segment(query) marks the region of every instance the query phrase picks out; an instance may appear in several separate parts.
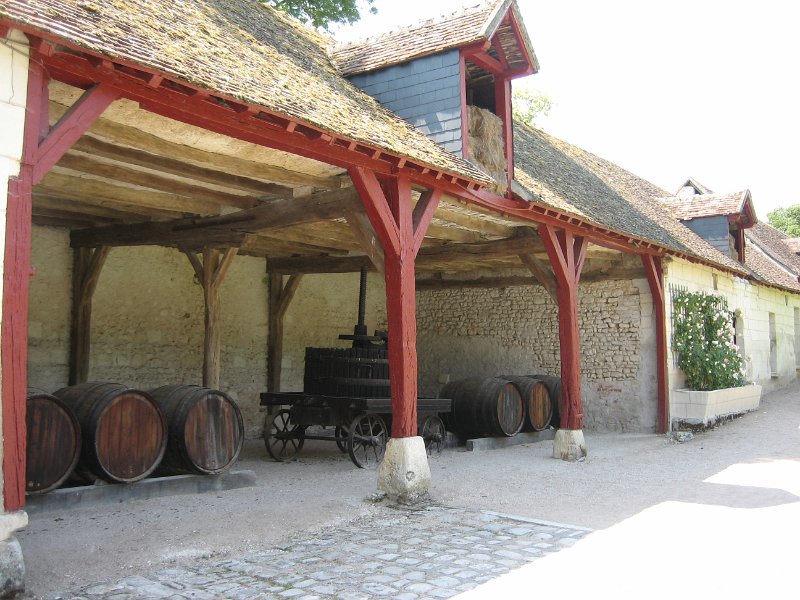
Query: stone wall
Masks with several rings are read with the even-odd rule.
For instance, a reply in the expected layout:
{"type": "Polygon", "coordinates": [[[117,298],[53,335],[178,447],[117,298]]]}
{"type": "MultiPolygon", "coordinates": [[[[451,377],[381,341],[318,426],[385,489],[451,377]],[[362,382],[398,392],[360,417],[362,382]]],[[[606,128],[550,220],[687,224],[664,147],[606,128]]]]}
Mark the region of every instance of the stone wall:
{"type": "MultiPolygon", "coordinates": [[[[540,285],[494,289],[461,289],[421,292],[417,294],[418,340],[421,395],[435,396],[446,381],[475,376],[487,377],[505,374],[560,373],[557,314],[554,302],[540,285]]],[[[605,431],[653,431],[656,425],[655,348],[652,300],[645,280],[582,283],[579,289],[582,389],[587,429],[605,431]]]]}
{"type": "MultiPolygon", "coordinates": [[[[204,309],[201,288],[186,257],[179,251],[160,247],[112,248],[101,274],[93,302],[90,380],[111,380],[146,389],[170,383],[201,383],[204,309]]],[[[237,255],[220,291],[222,311],[221,389],[233,396],[243,411],[248,438],[260,434],[263,419],[258,395],[266,389],[267,293],[264,259],[237,255]]],[[[72,255],[67,230],[47,227],[33,227],[32,260],[37,275],[31,279],[31,299],[29,315],[29,385],[51,392],[67,384],[69,351],[72,255]]],[[[357,318],[358,274],[305,276],[285,317],[282,390],[302,391],[304,348],[308,346],[347,346],[337,335],[351,332],[357,318]]],[[[371,330],[385,325],[385,297],[381,278],[371,273],[368,280],[367,322],[371,330]]]]}

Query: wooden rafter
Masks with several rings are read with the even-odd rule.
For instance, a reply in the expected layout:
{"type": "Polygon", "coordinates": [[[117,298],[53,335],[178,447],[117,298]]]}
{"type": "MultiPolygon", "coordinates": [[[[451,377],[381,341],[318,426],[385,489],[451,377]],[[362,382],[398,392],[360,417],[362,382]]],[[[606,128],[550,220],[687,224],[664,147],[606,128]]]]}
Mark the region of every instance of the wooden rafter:
{"type": "Polygon", "coordinates": [[[273,230],[293,225],[340,217],[351,209],[355,193],[353,189],[342,189],[294,199],[275,198],[264,202],[258,207],[214,217],[180,219],[173,221],[110,226],[71,232],[71,242],[74,247],[105,244],[115,246],[186,244],[216,236],[221,239],[235,239],[248,233],[273,230]]]}

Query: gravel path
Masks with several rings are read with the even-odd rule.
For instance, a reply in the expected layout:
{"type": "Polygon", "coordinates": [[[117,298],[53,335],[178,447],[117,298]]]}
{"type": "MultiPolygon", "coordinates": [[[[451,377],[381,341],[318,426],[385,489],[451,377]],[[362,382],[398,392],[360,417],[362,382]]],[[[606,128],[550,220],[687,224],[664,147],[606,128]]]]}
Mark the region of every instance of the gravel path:
{"type": "MultiPolygon", "coordinates": [[[[694,573],[691,564],[708,566],[703,539],[726,543],[715,557],[736,562],[738,556],[763,557],[755,562],[769,573],[782,564],[781,543],[800,534],[800,385],[763,397],[760,410],[679,445],[660,435],[586,435],[590,458],[578,464],[551,459],[552,441],[480,453],[449,449],[431,460],[434,499],[438,505],[473,511],[486,510],[601,530],[567,550],[540,561],[556,572],[567,561],[581,560],[582,570],[622,555],[631,561],[644,555],[659,557],[658,569],[642,567],[637,571],[657,581],[686,581],[673,567],[689,560],[682,573],[694,573]],[[633,555],[608,551],[609,538],[634,549],[633,555]]],[[[189,496],[178,496],[33,515],[29,526],[19,534],[28,568],[28,590],[32,596],[148,574],[171,568],[190,568],[199,561],[234,561],[273,551],[277,545],[296,538],[312,539],[316,533],[383,516],[386,509],[364,501],[375,489],[375,473],[357,469],[330,444],[308,444],[298,461],[278,464],[267,459],[261,441],[248,441],[238,468],[255,470],[259,484],[251,488],[189,496]]],[[[509,579],[501,578],[484,585],[501,585],[509,579]]]]}

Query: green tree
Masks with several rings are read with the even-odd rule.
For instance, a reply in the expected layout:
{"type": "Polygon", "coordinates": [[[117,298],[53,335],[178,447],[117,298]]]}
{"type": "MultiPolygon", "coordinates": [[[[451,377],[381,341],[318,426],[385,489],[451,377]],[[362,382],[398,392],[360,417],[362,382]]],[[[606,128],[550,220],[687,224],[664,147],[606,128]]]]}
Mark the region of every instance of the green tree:
{"type": "Polygon", "coordinates": [[[791,237],[800,237],[800,204],[791,206],[778,208],[768,213],[768,221],[770,225],[784,232],[791,237]]]}
{"type": "Polygon", "coordinates": [[[320,27],[327,30],[331,24],[351,24],[360,19],[361,15],[359,4],[369,6],[369,13],[377,14],[377,9],[372,5],[375,0],[264,0],[269,4],[280,10],[284,11],[305,23],[309,23],[315,27],[320,27]]]}
{"type": "Polygon", "coordinates": [[[539,91],[534,91],[529,88],[514,88],[512,92],[512,111],[514,119],[525,123],[529,125],[533,125],[536,118],[540,116],[546,116],[552,107],[552,103],[548,96],[539,91]]]}

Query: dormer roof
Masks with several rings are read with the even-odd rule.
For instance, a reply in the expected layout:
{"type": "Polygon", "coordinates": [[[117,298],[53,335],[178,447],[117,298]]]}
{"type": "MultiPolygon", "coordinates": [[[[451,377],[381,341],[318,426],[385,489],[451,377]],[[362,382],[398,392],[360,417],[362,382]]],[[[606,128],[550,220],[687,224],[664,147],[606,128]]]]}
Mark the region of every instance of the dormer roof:
{"type": "Polygon", "coordinates": [[[516,0],[491,0],[474,6],[464,8],[454,13],[433,18],[377,36],[341,45],[334,49],[332,56],[341,73],[346,76],[377,70],[417,58],[440,53],[446,50],[488,43],[496,44],[494,50],[503,54],[511,71],[538,72],[539,65],[523,23],[516,0]]]}
{"type": "Polygon", "coordinates": [[[660,202],[671,211],[674,217],[682,221],[686,221],[698,218],[717,216],[727,216],[730,222],[739,224],[743,228],[752,227],[757,221],[749,189],[733,193],[723,194],[704,193],[685,196],[676,196],[660,198],[660,202]]]}

